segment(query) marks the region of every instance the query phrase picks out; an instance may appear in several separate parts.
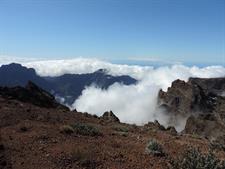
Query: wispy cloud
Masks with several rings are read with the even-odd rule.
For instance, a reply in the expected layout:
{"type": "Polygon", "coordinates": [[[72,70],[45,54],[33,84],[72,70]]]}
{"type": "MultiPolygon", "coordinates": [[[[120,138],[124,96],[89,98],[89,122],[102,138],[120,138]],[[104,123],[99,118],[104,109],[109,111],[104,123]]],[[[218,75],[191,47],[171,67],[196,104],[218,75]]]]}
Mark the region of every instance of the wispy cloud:
{"type": "Polygon", "coordinates": [[[143,62],[158,63],[171,65],[176,64],[182,64],[182,62],[178,61],[171,61],[170,59],[170,61],[163,59],[162,59],[159,57],[142,57],[138,56],[140,57],[131,57],[127,58],[127,60],[134,61],[143,62]]]}
{"type": "Polygon", "coordinates": [[[39,60],[41,59],[34,58],[22,57],[12,56],[4,55],[0,55],[0,65],[12,63],[12,62],[19,63],[25,63],[39,60]]]}

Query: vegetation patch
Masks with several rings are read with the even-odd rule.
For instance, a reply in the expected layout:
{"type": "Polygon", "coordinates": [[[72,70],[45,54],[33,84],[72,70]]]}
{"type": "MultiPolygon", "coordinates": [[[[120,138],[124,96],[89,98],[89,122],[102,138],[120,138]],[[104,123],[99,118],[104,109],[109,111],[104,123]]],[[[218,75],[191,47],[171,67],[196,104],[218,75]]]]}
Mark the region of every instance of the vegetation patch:
{"type": "Polygon", "coordinates": [[[222,150],[225,151],[225,147],[222,143],[215,141],[211,141],[210,144],[210,148],[213,150],[220,150],[218,151],[222,150]]]}
{"type": "Polygon", "coordinates": [[[74,132],[75,133],[80,135],[91,136],[98,136],[103,134],[95,127],[91,125],[83,123],[76,123],[70,126],[73,128],[74,132]]]}
{"type": "Polygon", "coordinates": [[[74,131],[73,127],[69,125],[64,125],[60,128],[60,132],[63,133],[68,134],[72,134],[74,131]]]}
{"type": "Polygon", "coordinates": [[[164,156],[165,154],[161,145],[162,144],[160,144],[155,140],[150,140],[148,144],[147,143],[146,152],[155,156],[164,156]]]}
{"type": "Polygon", "coordinates": [[[125,126],[119,125],[114,125],[113,128],[113,130],[120,132],[129,132],[129,128],[125,126]]]}
{"type": "Polygon", "coordinates": [[[94,159],[95,155],[94,153],[87,150],[82,149],[78,148],[79,149],[73,149],[71,153],[71,160],[78,163],[82,168],[97,168],[98,164],[94,159]]]}
{"type": "Polygon", "coordinates": [[[221,161],[211,152],[210,152],[207,154],[202,154],[198,149],[190,148],[186,151],[185,151],[181,158],[175,161],[174,160],[171,162],[172,166],[173,169],[224,169],[225,167],[225,161],[221,161]]]}

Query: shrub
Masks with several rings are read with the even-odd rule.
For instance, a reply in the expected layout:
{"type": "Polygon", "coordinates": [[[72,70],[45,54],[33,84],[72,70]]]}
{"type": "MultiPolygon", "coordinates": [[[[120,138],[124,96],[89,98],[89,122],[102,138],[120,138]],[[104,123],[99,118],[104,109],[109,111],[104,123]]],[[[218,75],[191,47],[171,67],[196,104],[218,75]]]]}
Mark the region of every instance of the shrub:
{"type": "Polygon", "coordinates": [[[198,149],[192,149],[194,148],[190,149],[189,149],[186,151],[185,152],[181,158],[176,161],[173,161],[172,164],[172,168],[175,169],[223,169],[225,168],[225,164],[224,161],[220,161],[220,160],[216,158],[212,152],[209,152],[209,153],[205,155],[201,153],[198,149]]]}
{"type": "Polygon", "coordinates": [[[210,144],[210,148],[213,150],[221,150],[225,151],[225,146],[221,143],[217,141],[211,141],[210,144]]]}
{"type": "Polygon", "coordinates": [[[71,160],[74,161],[78,162],[78,163],[81,167],[82,168],[97,168],[97,163],[94,159],[95,154],[87,149],[85,150],[86,149],[81,149],[77,148],[79,149],[73,149],[71,153],[71,160]]]}
{"type": "Polygon", "coordinates": [[[70,125],[65,125],[60,128],[60,132],[67,134],[71,134],[75,131],[74,130],[70,125]]]}
{"type": "Polygon", "coordinates": [[[155,156],[162,156],[166,155],[164,154],[162,146],[155,140],[150,140],[148,144],[147,143],[146,151],[147,153],[152,154],[155,156]]]}
{"type": "Polygon", "coordinates": [[[89,158],[90,154],[83,150],[79,149],[73,149],[71,153],[71,159],[74,161],[83,161],[89,158]]]}
{"type": "Polygon", "coordinates": [[[93,126],[87,124],[81,123],[77,123],[73,125],[72,126],[72,127],[75,133],[77,134],[89,136],[96,136],[101,135],[101,133],[98,129],[93,126]]]}
{"type": "Polygon", "coordinates": [[[116,131],[121,132],[128,132],[129,131],[128,127],[120,125],[116,125],[114,127],[113,125],[113,129],[116,131]]]}

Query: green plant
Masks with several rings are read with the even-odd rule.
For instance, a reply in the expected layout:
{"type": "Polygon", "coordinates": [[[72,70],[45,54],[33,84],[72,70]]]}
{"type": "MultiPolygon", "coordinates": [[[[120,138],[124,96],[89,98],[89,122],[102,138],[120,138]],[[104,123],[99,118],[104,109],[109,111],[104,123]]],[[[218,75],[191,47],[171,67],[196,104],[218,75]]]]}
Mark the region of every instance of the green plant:
{"type": "Polygon", "coordinates": [[[147,145],[146,150],[146,152],[155,156],[164,156],[165,154],[163,151],[163,149],[161,145],[155,140],[150,140],[147,145]]]}
{"type": "Polygon", "coordinates": [[[73,149],[71,153],[71,159],[74,161],[83,161],[91,157],[89,157],[90,155],[90,154],[83,150],[78,148],[79,149],[73,149]]]}
{"type": "Polygon", "coordinates": [[[120,125],[114,125],[113,128],[115,131],[122,132],[128,132],[129,131],[128,127],[120,125]]]}
{"type": "Polygon", "coordinates": [[[95,160],[94,159],[95,154],[91,151],[88,150],[90,149],[84,149],[78,148],[76,149],[72,149],[71,155],[71,159],[72,161],[76,161],[82,168],[97,168],[97,164],[95,160]]]}
{"type": "Polygon", "coordinates": [[[200,139],[203,138],[199,135],[195,133],[194,133],[190,136],[193,138],[198,139],[200,139]]]}
{"type": "Polygon", "coordinates": [[[211,141],[210,144],[210,148],[213,150],[221,150],[225,151],[225,146],[221,143],[217,141],[211,141]]]}
{"type": "Polygon", "coordinates": [[[223,169],[225,168],[225,164],[224,161],[221,161],[218,159],[216,157],[212,152],[210,152],[207,154],[203,154],[197,149],[191,148],[184,152],[183,156],[179,159],[177,161],[173,161],[171,164],[173,169],[223,169]]]}
{"type": "Polygon", "coordinates": [[[71,134],[75,131],[74,130],[70,125],[64,125],[60,128],[60,132],[67,134],[71,134]]]}
{"type": "Polygon", "coordinates": [[[72,125],[71,125],[75,133],[78,134],[88,136],[86,135],[91,136],[96,136],[101,135],[101,132],[95,127],[91,125],[83,123],[76,123],[72,125]]]}

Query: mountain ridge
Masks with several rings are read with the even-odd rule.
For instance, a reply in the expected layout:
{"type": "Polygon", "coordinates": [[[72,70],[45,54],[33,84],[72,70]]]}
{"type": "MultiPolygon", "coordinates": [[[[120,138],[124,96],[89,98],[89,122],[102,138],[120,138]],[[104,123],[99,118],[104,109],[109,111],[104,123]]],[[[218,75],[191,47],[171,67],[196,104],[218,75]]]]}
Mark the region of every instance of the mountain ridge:
{"type": "Polygon", "coordinates": [[[33,82],[45,90],[55,95],[56,96],[61,97],[65,99],[65,104],[71,105],[81,94],[85,87],[94,84],[98,87],[103,89],[107,89],[111,85],[117,82],[126,85],[136,84],[137,80],[129,76],[124,75],[122,76],[114,76],[107,74],[107,70],[103,69],[100,69],[92,73],[82,74],[65,74],[61,76],[51,77],[44,77],[38,76],[34,68],[26,68],[20,64],[14,63],[6,65],[2,65],[0,68],[0,86],[6,86],[10,87],[17,86],[21,86],[25,87],[28,81],[32,81],[33,82]]]}

